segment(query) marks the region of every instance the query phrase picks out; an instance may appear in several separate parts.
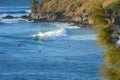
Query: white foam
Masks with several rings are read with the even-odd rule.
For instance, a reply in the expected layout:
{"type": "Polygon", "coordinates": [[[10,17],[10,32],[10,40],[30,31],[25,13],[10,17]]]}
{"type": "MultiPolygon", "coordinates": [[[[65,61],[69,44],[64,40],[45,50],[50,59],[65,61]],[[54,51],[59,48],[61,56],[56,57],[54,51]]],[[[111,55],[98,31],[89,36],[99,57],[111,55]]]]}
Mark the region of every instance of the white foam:
{"type": "Polygon", "coordinates": [[[61,27],[67,29],[77,29],[81,27],[75,26],[71,23],[72,24],[64,23],[55,23],[56,27],[61,28],[61,27]],[[60,24],[62,25],[59,25],[60,24]]]}
{"type": "Polygon", "coordinates": [[[26,11],[24,12],[31,13],[31,10],[24,10],[26,11]]]}
{"type": "Polygon", "coordinates": [[[7,15],[9,14],[5,13],[1,16],[4,17],[9,16],[7,15]]]}
{"type": "Polygon", "coordinates": [[[74,40],[96,40],[96,35],[94,34],[86,34],[82,35],[72,35],[67,38],[67,39],[74,40]]]}
{"type": "Polygon", "coordinates": [[[44,41],[49,41],[59,39],[59,38],[67,36],[66,31],[66,30],[62,28],[60,29],[46,32],[40,32],[37,34],[32,36],[32,37],[37,38],[44,41]]]}
{"type": "Polygon", "coordinates": [[[66,28],[71,29],[77,29],[81,27],[74,26],[70,26],[66,28]]]}

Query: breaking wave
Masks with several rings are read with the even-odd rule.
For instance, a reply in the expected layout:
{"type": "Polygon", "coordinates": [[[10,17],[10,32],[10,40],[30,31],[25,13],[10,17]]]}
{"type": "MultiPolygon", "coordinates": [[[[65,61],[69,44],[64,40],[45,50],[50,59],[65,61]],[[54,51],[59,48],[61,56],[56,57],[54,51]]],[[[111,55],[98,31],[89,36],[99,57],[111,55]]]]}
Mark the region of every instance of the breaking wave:
{"type": "Polygon", "coordinates": [[[62,37],[63,37],[67,36],[66,31],[66,30],[62,28],[60,29],[46,32],[39,32],[39,33],[32,36],[33,37],[38,40],[46,41],[50,41],[58,39],[62,37]]]}

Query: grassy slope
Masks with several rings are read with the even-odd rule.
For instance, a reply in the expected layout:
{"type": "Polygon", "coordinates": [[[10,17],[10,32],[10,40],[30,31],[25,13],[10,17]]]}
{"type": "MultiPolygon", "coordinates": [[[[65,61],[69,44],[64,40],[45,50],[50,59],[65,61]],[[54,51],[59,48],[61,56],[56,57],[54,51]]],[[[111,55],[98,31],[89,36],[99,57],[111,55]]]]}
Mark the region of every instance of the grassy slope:
{"type": "MultiPolygon", "coordinates": [[[[36,11],[33,13],[39,14],[44,13],[42,14],[47,13],[61,13],[65,16],[63,17],[69,17],[73,19],[79,18],[77,17],[79,16],[80,18],[81,14],[82,16],[86,13],[87,10],[89,13],[89,7],[86,6],[90,5],[92,5],[87,2],[91,0],[43,0],[39,2],[39,5],[37,2],[37,6],[35,6],[34,10],[36,11]],[[85,9],[86,11],[84,11],[85,9]]],[[[100,0],[104,2],[103,3],[104,7],[105,7],[113,2],[117,1],[115,0],[100,0]]]]}
{"type": "MultiPolygon", "coordinates": [[[[83,5],[88,5],[85,3],[89,0],[42,0],[42,1],[41,5],[42,4],[41,9],[39,5],[40,11],[42,8],[42,11],[49,12],[64,12],[68,14],[72,13],[70,14],[74,13],[79,12],[83,9],[83,5]]],[[[106,6],[111,3],[117,0],[104,0],[103,3],[104,6],[106,6]]]]}

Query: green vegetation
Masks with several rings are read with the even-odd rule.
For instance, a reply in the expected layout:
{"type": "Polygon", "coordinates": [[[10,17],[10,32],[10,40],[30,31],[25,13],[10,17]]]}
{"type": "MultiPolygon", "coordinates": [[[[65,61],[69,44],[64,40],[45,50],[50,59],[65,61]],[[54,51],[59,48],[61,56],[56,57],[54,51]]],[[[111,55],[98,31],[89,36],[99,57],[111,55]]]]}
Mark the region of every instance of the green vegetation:
{"type": "Polygon", "coordinates": [[[32,9],[35,10],[33,9],[38,9],[38,12],[42,12],[40,13],[45,12],[49,12],[47,13],[51,12],[55,13],[60,12],[62,12],[64,16],[68,16],[72,17],[72,16],[76,15],[76,13],[80,12],[80,9],[79,9],[85,1],[86,0],[43,0],[38,2],[40,3],[36,3],[36,0],[32,0],[31,3],[32,1],[32,9]]]}
{"type": "Polygon", "coordinates": [[[91,18],[93,22],[94,20],[93,25],[97,32],[97,36],[98,36],[97,38],[98,42],[103,50],[104,52],[104,66],[103,64],[102,69],[101,71],[103,76],[103,80],[120,80],[120,46],[117,45],[118,37],[119,37],[117,33],[118,31],[116,30],[118,30],[116,26],[114,26],[114,23],[113,25],[112,20],[110,20],[110,16],[109,17],[108,13],[106,13],[104,8],[102,4],[102,2],[101,2],[97,0],[96,2],[95,0],[94,4],[92,1],[91,3],[93,3],[93,7],[92,5],[91,7],[90,14],[89,18],[90,16],[90,20],[91,18]],[[112,21],[110,22],[108,21],[112,21]]]}
{"type": "Polygon", "coordinates": [[[37,9],[38,7],[39,2],[35,0],[30,0],[31,4],[32,4],[31,7],[33,9],[37,9]]]}
{"type": "Polygon", "coordinates": [[[120,1],[115,1],[117,2],[113,2],[107,6],[105,7],[112,10],[120,10],[120,1]]]}
{"type": "MultiPolygon", "coordinates": [[[[55,13],[60,12],[62,12],[65,17],[68,17],[81,16],[82,11],[86,8],[84,6],[88,5],[86,4],[88,0],[31,0],[32,5],[32,9],[35,10],[36,8],[37,11],[42,13],[47,12],[47,13],[51,12],[55,13]]],[[[115,0],[104,0],[102,4],[108,5],[108,2],[109,4],[113,2],[115,0]]],[[[112,4],[109,6],[107,7],[111,7],[111,5],[115,5],[113,4],[112,4]]],[[[120,4],[119,2],[118,5],[120,4]]],[[[116,5],[116,3],[114,4],[116,5]]]]}
{"type": "Polygon", "coordinates": [[[112,10],[114,15],[120,15],[120,0],[113,2],[107,6],[106,7],[107,9],[111,9],[112,10]]]}
{"type": "MultiPolygon", "coordinates": [[[[59,20],[68,21],[73,21],[78,23],[79,22],[83,25],[84,25],[88,24],[88,19],[89,7],[85,7],[91,4],[87,3],[88,2],[91,0],[31,0],[32,6],[32,10],[31,19],[44,19],[48,21],[54,20],[58,20],[59,22],[59,20]]],[[[112,3],[116,1],[117,0],[100,0],[104,6],[105,7],[112,3]]],[[[114,12],[114,15],[117,15],[115,14],[120,12],[114,12]]]]}

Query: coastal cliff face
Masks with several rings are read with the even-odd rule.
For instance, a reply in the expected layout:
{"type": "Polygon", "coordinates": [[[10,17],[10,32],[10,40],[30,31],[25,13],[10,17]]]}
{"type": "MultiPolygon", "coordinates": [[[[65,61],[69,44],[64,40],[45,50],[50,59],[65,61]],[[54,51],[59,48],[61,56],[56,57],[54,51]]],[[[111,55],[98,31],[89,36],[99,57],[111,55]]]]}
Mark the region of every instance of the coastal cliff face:
{"type": "MultiPolygon", "coordinates": [[[[90,0],[43,0],[39,2],[38,0],[31,0],[32,4],[32,13],[30,14],[30,18],[35,21],[42,21],[40,22],[48,21],[65,22],[73,22],[78,24],[78,25],[82,24],[83,25],[87,25],[91,23],[93,21],[89,21],[88,17],[89,11],[89,7],[86,6],[91,5],[86,3],[90,0]]],[[[107,0],[103,1],[103,6],[105,7],[109,5],[110,4],[114,3],[116,0],[107,0]],[[108,2],[110,3],[107,3],[108,2]]],[[[112,12],[113,13],[109,15],[111,16],[115,13],[112,12]]],[[[107,9],[108,13],[109,14],[109,12],[107,9]]],[[[115,10],[111,10],[113,11],[115,10]]],[[[109,10],[109,7],[108,8],[109,10]]]]}
{"type": "Polygon", "coordinates": [[[35,20],[46,21],[60,21],[73,22],[71,21],[76,22],[88,21],[87,20],[87,13],[85,9],[80,7],[83,7],[83,3],[87,0],[43,0],[40,2],[38,2],[34,0],[32,2],[32,13],[30,14],[31,18],[31,19],[35,20]]]}

